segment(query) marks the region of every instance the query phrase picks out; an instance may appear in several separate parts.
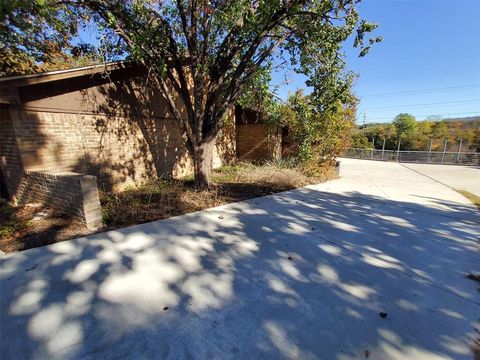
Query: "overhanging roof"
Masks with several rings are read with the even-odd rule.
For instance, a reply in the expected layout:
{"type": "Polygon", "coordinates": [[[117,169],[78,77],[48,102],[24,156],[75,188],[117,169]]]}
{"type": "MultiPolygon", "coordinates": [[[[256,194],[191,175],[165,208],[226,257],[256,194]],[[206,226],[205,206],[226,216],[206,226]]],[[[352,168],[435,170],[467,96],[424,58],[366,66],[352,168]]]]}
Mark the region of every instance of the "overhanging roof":
{"type": "Polygon", "coordinates": [[[73,68],[61,70],[57,70],[34,74],[28,75],[23,75],[0,78],[0,103],[14,103],[18,93],[17,89],[21,87],[64,79],[97,74],[126,68],[135,64],[136,63],[125,61],[117,61],[82,67],[73,68]]]}

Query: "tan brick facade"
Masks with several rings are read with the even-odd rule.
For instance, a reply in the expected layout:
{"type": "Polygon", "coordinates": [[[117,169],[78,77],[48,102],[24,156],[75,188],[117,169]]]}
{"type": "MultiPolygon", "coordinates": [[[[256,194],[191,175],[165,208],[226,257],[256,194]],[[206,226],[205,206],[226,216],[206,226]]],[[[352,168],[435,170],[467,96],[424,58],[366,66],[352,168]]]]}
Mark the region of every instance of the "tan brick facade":
{"type": "Polygon", "coordinates": [[[136,182],[141,182],[157,176],[183,176],[191,170],[191,162],[183,145],[179,128],[175,120],[167,119],[129,118],[100,115],[89,115],[65,113],[39,112],[11,109],[10,113],[12,118],[16,119],[13,124],[24,170],[55,173],[68,171],[93,175],[97,176],[100,186],[108,190],[136,182]]]}
{"type": "Polygon", "coordinates": [[[276,126],[270,126],[263,124],[252,124],[240,125],[236,124],[236,139],[237,155],[239,160],[253,161],[277,160],[281,155],[281,135],[280,128],[276,126]]]}
{"type": "Polygon", "coordinates": [[[62,173],[54,174],[29,171],[25,171],[20,187],[16,195],[18,203],[22,204],[34,202],[35,203],[42,203],[49,207],[56,209],[72,217],[77,218],[84,222],[88,228],[94,230],[101,226],[101,209],[99,199],[96,177],[94,176],[75,173],[62,173]]]}
{"type": "MultiPolygon", "coordinates": [[[[161,95],[148,80],[143,70],[137,66],[114,65],[107,76],[97,67],[34,76],[0,80],[0,114],[0,146],[2,186],[6,187],[9,197],[23,202],[27,199],[25,190],[26,186],[33,186],[32,191],[40,193],[36,197],[30,194],[31,200],[47,198],[49,203],[56,203],[43,192],[53,192],[56,185],[63,191],[70,186],[72,196],[64,197],[75,204],[69,207],[64,204],[65,209],[78,213],[83,206],[82,191],[78,181],[70,181],[80,174],[94,176],[101,190],[118,190],[126,185],[164,176],[179,177],[192,173],[193,168],[191,159],[184,145],[179,122],[171,117],[161,95]],[[61,177],[66,173],[76,173],[68,178],[61,177]],[[56,180],[51,182],[46,174],[53,176],[56,180]]],[[[233,108],[226,120],[227,125],[218,138],[213,161],[214,168],[233,160],[238,156],[243,160],[257,160],[274,159],[278,152],[278,129],[269,128],[261,124],[236,124],[233,108]]],[[[247,121],[253,111],[243,116],[247,121]]]]}
{"type": "MultiPolygon", "coordinates": [[[[192,162],[184,146],[179,122],[171,117],[158,91],[151,90],[152,84],[147,82],[141,69],[120,67],[107,74],[79,71],[64,75],[45,75],[46,80],[36,77],[10,81],[1,88],[0,94],[8,92],[16,95],[15,101],[1,107],[1,131],[0,138],[2,162],[1,167],[3,177],[6,181],[10,196],[15,196],[24,171],[47,172],[53,174],[61,172],[73,172],[97,176],[99,187],[106,190],[119,189],[128,184],[136,183],[163,176],[181,177],[193,171],[192,162]]],[[[236,156],[234,123],[230,120],[231,125],[219,137],[213,162],[213,166],[220,166],[223,162],[230,161],[236,156]]]]}

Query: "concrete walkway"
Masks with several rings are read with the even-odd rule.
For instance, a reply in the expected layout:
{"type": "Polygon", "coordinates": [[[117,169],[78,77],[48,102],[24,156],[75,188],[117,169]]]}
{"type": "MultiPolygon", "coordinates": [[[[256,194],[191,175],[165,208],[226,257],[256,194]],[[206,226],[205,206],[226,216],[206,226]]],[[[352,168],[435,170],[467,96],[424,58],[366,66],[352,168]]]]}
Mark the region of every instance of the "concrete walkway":
{"type": "Polygon", "coordinates": [[[452,188],[459,190],[465,190],[480,197],[480,168],[469,166],[446,166],[431,164],[416,164],[404,163],[403,165],[410,169],[432,178],[452,188]]]}
{"type": "Polygon", "coordinates": [[[398,164],[345,159],[342,163],[342,178],[327,183],[229,205],[170,219],[101,234],[1,257],[0,359],[145,359],[271,359],[286,358],[309,359],[473,359],[471,347],[480,314],[480,295],[474,282],[464,277],[470,271],[480,271],[478,212],[466,199],[446,186],[398,164]]]}

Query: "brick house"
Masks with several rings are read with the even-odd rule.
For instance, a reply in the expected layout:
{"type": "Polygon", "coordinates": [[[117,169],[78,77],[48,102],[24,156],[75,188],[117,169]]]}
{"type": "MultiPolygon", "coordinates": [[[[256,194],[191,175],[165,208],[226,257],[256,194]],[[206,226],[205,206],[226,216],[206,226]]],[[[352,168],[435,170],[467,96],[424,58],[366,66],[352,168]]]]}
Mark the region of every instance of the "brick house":
{"type": "MultiPolygon", "coordinates": [[[[18,203],[34,201],[43,202],[85,220],[88,209],[99,207],[97,191],[97,186],[107,191],[120,189],[128,184],[143,182],[153,177],[167,176],[180,177],[192,172],[192,162],[183,144],[179,125],[169,112],[159,92],[149,80],[145,69],[137,64],[119,62],[115,63],[0,79],[0,183],[2,196],[18,203]],[[89,204],[86,198],[93,199],[89,204]]],[[[257,161],[276,158],[280,153],[280,134],[277,128],[272,129],[261,123],[253,111],[241,109],[232,109],[228,123],[217,141],[213,164],[214,168],[238,158],[257,161]]],[[[95,219],[91,224],[97,224],[100,219],[95,219]]]]}

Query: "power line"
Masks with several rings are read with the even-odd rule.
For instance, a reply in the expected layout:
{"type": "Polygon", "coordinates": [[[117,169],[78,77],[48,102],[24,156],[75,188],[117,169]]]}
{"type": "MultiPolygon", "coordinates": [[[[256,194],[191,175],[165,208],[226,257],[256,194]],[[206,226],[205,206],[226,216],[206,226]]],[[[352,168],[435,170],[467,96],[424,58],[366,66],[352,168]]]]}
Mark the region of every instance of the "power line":
{"type": "Polygon", "coordinates": [[[480,84],[473,84],[471,85],[454,86],[448,87],[435,88],[423,89],[411,90],[407,91],[395,92],[386,93],[368,94],[363,96],[359,96],[362,98],[366,97],[381,96],[402,95],[407,94],[414,94],[426,92],[435,92],[445,90],[455,89],[468,88],[480,87],[480,84]]]}
{"type": "MultiPolygon", "coordinates": [[[[438,114],[438,115],[443,117],[448,116],[454,116],[470,114],[475,114],[480,116],[480,111],[475,111],[477,112],[466,112],[456,113],[438,114]]],[[[394,119],[392,118],[388,119],[384,117],[374,118],[368,118],[367,116],[368,120],[381,120],[390,121],[394,119]]],[[[420,117],[436,115],[437,114],[433,114],[429,113],[431,114],[415,115],[416,117],[420,117]]]]}
{"type": "Polygon", "coordinates": [[[473,103],[480,102],[480,99],[473,99],[471,100],[462,101],[444,102],[431,103],[419,104],[409,104],[394,106],[379,107],[367,108],[362,108],[362,110],[387,109],[391,109],[409,107],[416,107],[421,106],[419,107],[426,106],[438,105],[451,104],[458,104],[473,103]]]}

